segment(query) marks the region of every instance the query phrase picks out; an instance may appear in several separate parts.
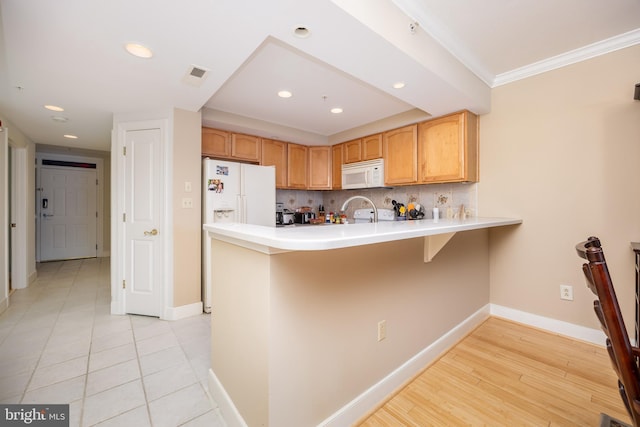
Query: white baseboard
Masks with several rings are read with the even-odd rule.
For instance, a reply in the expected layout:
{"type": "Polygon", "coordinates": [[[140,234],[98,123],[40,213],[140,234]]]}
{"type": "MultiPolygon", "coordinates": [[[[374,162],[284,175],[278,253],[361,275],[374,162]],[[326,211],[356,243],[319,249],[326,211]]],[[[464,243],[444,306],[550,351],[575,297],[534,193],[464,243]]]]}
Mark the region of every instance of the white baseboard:
{"type": "Polygon", "coordinates": [[[218,407],[227,427],[248,427],[246,423],[235,406],[235,405],[211,368],[210,367],[208,374],[208,391],[214,407],[218,406],[218,407]]]}
{"type": "Polygon", "coordinates": [[[203,313],[203,306],[201,300],[199,302],[181,306],[175,307],[166,307],[164,311],[163,320],[178,320],[189,317],[199,315],[203,313]]]}
{"type": "Polygon", "coordinates": [[[333,427],[351,425],[357,421],[387,398],[400,387],[413,378],[428,365],[434,361],[490,316],[489,305],[486,305],[459,324],[406,362],[346,405],[338,411],[320,423],[319,426],[333,427]]]}
{"type": "MultiPolygon", "coordinates": [[[[487,304],[423,350],[333,414],[317,425],[327,427],[334,427],[351,425],[359,420],[366,414],[386,399],[393,393],[462,339],[491,315],[503,318],[548,331],[603,346],[605,335],[601,330],[589,328],[493,304],[487,304]]],[[[247,426],[228,394],[211,369],[209,369],[209,392],[213,400],[219,407],[225,421],[229,427],[243,427],[247,426]]]]}
{"type": "Polygon", "coordinates": [[[490,304],[490,314],[497,317],[501,317],[510,320],[531,326],[576,339],[592,343],[597,345],[604,346],[606,337],[603,331],[586,327],[555,319],[549,318],[510,308],[493,304],[490,304]]]}
{"type": "Polygon", "coordinates": [[[28,284],[29,285],[33,283],[37,280],[37,270],[35,270],[29,274],[27,282],[28,284]]]}

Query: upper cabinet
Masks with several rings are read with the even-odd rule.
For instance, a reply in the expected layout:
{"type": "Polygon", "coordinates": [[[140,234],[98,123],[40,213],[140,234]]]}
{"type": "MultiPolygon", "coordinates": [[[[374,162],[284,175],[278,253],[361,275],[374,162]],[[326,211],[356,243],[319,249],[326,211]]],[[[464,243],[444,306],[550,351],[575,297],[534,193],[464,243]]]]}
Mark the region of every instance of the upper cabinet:
{"type": "Polygon", "coordinates": [[[259,162],[261,158],[261,138],[254,136],[232,133],[231,138],[231,157],[235,159],[244,160],[254,162],[259,162]]]}
{"type": "Polygon", "coordinates": [[[382,137],[384,165],[385,185],[414,184],[417,182],[417,125],[414,124],[383,133],[382,137]]]}
{"type": "Polygon", "coordinates": [[[206,127],[202,127],[202,156],[206,156],[232,160],[239,160],[259,163],[261,155],[261,140],[259,137],[234,133],[206,127]]]}
{"type": "Polygon", "coordinates": [[[345,142],[343,145],[343,163],[351,163],[375,159],[383,157],[383,149],[382,134],[375,134],[362,138],[345,142]]]}
{"type": "Polygon", "coordinates": [[[287,187],[294,189],[307,189],[307,157],[308,147],[303,145],[298,144],[288,143],[287,146],[287,187]]]}
{"type": "Polygon", "coordinates": [[[355,139],[357,140],[348,141],[343,144],[343,161],[345,164],[349,163],[358,162],[362,160],[362,139],[355,139]]]}
{"type": "Polygon", "coordinates": [[[383,149],[382,134],[374,134],[366,137],[362,139],[362,161],[377,159],[383,157],[383,149]]]}
{"type": "Polygon", "coordinates": [[[280,189],[308,189],[312,190],[341,189],[342,173],[341,168],[343,164],[384,158],[385,185],[391,186],[455,182],[475,182],[479,180],[478,117],[467,110],[331,146],[308,146],[202,127],[202,155],[223,159],[235,160],[276,166],[276,187],[280,189]]]}
{"type": "Polygon", "coordinates": [[[231,155],[231,144],[230,133],[225,131],[204,127],[202,127],[202,156],[229,158],[231,155]]]}
{"type": "Polygon", "coordinates": [[[343,150],[344,144],[338,144],[331,147],[332,153],[332,189],[341,189],[342,175],[343,154],[343,150]]]}
{"type": "Polygon", "coordinates": [[[419,174],[418,183],[467,182],[478,181],[478,120],[476,115],[467,111],[462,112],[423,122],[418,125],[418,156],[419,174]]]}
{"type": "Polygon", "coordinates": [[[287,144],[286,142],[264,139],[262,140],[261,159],[260,164],[267,166],[275,165],[276,173],[276,188],[287,188],[287,144]]]}
{"type": "Polygon", "coordinates": [[[332,175],[332,147],[328,146],[310,146],[308,149],[308,173],[307,188],[314,190],[324,190],[331,189],[332,175]]]}

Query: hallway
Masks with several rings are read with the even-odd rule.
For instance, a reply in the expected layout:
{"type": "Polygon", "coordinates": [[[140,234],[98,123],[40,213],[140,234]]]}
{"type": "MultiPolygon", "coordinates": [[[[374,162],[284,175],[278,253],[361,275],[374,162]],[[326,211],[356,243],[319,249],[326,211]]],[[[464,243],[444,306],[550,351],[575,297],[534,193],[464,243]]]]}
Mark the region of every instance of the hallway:
{"type": "Polygon", "coordinates": [[[210,359],[210,319],[208,314],[171,322],[143,316],[110,316],[109,258],[95,258],[38,264],[38,280],[30,286],[13,292],[10,307],[0,315],[0,403],[70,403],[70,426],[198,426],[224,427],[225,423],[207,396],[207,375],[210,359]]]}

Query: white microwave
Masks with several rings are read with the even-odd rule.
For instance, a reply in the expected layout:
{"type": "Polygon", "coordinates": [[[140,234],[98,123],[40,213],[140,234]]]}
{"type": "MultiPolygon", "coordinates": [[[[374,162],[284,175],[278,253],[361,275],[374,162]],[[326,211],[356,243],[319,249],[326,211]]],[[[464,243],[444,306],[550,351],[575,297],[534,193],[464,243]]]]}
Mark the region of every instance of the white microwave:
{"type": "Polygon", "coordinates": [[[384,187],[384,159],[376,159],[372,160],[359,162],[342,165],[342,189],[352,189],[367,188],[384,187]]]}

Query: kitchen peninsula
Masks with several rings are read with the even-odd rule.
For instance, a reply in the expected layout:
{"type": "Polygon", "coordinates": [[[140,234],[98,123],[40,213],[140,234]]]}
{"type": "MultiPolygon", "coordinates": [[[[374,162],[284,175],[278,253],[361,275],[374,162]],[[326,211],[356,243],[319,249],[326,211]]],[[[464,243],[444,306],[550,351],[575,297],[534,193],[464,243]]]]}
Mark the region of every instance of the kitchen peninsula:
{"type": "Polygon", "coordinates": [[[314,225],[278,228],[241,224],[209,224],[204,226],[212,242],[212,347],[209,389],[229,425],[276,426],[349,425],[360,418],[488,316],[489,292],[488,228],[520,224],[522,220],[503,218],[469,218],[465,220],[428,220],[336,225],[314,225]]]}

